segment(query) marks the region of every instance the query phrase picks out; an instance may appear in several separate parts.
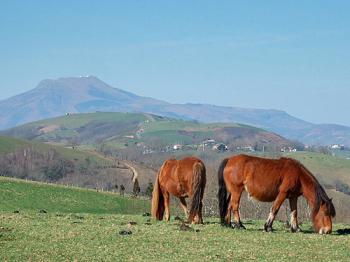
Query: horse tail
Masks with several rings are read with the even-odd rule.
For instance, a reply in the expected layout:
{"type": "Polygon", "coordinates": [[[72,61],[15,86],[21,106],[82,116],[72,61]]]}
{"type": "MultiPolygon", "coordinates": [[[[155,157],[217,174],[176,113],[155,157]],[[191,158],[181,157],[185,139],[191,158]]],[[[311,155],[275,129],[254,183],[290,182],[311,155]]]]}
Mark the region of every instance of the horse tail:
{"type": "Polygon", "coordinates": [[[193,194],[190,209],[188,221],[191,222],[197,214],[200,216],[199,212],[201,212],[201,208],[204,191],[204,190],[206,183],[206,169],[204,165],[201,161],[199,161],[194,164],[193,168],[193,172],[192,189],[193,194]]]}
{"type": "Polygon", "coordinates": [[[160,188],[159,179],[159,177],[163,168],[164,164],[163,164],[161,168],[159,170],[157,175],[156,180],[154,184],[152,195],[151,212],[152,217],[158,220],[162,220],[163,219],[164,211],[165,211],[164,198],[160,188]]]}
{"type": "Polygon", "coordinates": [[[221,163],[218,172],[218,179],[219,189],[218,193],[219,207],[220,214],[221,224],[225,225],[225,218],[227,211],[228,206],[228,202],[227,191],[223,175],[225,167],[228,161],[227,157],[226,160],[225,158],[221,163]]]}

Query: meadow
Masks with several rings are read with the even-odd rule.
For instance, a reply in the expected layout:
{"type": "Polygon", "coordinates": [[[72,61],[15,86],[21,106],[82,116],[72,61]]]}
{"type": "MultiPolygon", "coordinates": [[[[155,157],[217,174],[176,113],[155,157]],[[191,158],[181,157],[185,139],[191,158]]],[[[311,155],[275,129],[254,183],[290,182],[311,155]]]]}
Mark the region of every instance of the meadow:
{"type": "Polygon", "coordinates": [[[336,224],[332,235],[320,235],[312,233],[309,223],[302,223],[303,233],[291,234],[283,223],[276,221],[273,233],[266,233],[261,230],[264,221],[243,220],[248,230],[235,230],[221,226],[216,217],[205,218],[205,224],[185,226],[173,216],[171,222],[155,221],[144,212],[149,212],[149,200],[121,197],[117,194],[98,192],[91,190],[65,187],[40,183],[32,183],[6,178],[0,178],[0,261],[7,261],[134,261],[245,261],[249,260],[268,261],[294,261],[298,260],[315,261],[350,261],[350,235],[339,235],[337,230],[350,227],[345,224],[336,224]],[[131,234],[119,234],[125,232],[131,234]]]}

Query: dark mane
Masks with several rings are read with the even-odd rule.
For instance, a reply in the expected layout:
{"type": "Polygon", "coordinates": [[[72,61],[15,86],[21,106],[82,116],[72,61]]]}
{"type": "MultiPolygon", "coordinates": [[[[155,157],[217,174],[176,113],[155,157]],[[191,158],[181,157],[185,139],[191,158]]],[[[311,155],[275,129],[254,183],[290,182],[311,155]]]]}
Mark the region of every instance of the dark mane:
{"type": "Polygon", "coordinates": [[[331,215],[329,216],[335,217],[336,213],[334,206],[331,199],[328,197],[323,187],[317,182],[315,185],[316,197],[315,205],[314,209],[318,211],[320,207],[321,204],[324,203],[326,204],[327,212],[326,210],[326,215],[331,215]]]}
{"type": "Polygon", "coordinates": [[[313,180],[315,188],[315,204],[313,208],[313,213],[316,214],[319,210],[322,203],[326,204],[327,212],[326,210],[326,215],[331,215],[329,216],[335,217],[336,216],[336,212],[334,206],[332,202],[332,199],[329,198],[324,189],[311,172],[302,164],[299,161],[295,160],[313,180]]]}

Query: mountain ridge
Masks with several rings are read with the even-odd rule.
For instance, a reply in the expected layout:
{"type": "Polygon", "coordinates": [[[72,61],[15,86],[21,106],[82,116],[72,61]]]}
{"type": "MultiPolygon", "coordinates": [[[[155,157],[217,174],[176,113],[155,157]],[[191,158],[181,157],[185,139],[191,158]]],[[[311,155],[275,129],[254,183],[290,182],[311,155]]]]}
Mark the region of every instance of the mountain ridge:
{"type": "Polygon", "coordinates": [[[260,109],[222,106],[198,103],[174,104],[149,97],[145,97],[111,86],[94,76],[86,76],[84,77],[64,77],[56,79],[43,79],[33,90],[0,101],[0,129],[5,129],[33,121],[55,117],[69,113],[84,113],[100,111],[109,112],[142,112],[186,120],[194,120],[206,123],[219,122],[233,122],[251,125],[277,133],[289,139],[298,140],[304,143],[321,145],[334,144],[344,144],[350,146],[350,127],[334,124],[314,124],[295,117],[282,110],[270,109],[260,109]]]}

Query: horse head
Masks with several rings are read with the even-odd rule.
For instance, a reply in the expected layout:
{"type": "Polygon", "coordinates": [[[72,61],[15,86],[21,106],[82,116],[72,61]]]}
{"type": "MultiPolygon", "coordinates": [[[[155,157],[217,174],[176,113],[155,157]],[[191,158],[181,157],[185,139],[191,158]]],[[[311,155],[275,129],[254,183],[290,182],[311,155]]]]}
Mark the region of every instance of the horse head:
{"type": "Polygon", "coordinates": [[[328,234],[332,232],[332,219],[335,215],[336,214],[334,206],[332,202],[332,200],[327,197],[325,198],[321,198],[315,208],[313,214],[313,227],[315,231],[316,232],[320,234],[328,234]]]}

